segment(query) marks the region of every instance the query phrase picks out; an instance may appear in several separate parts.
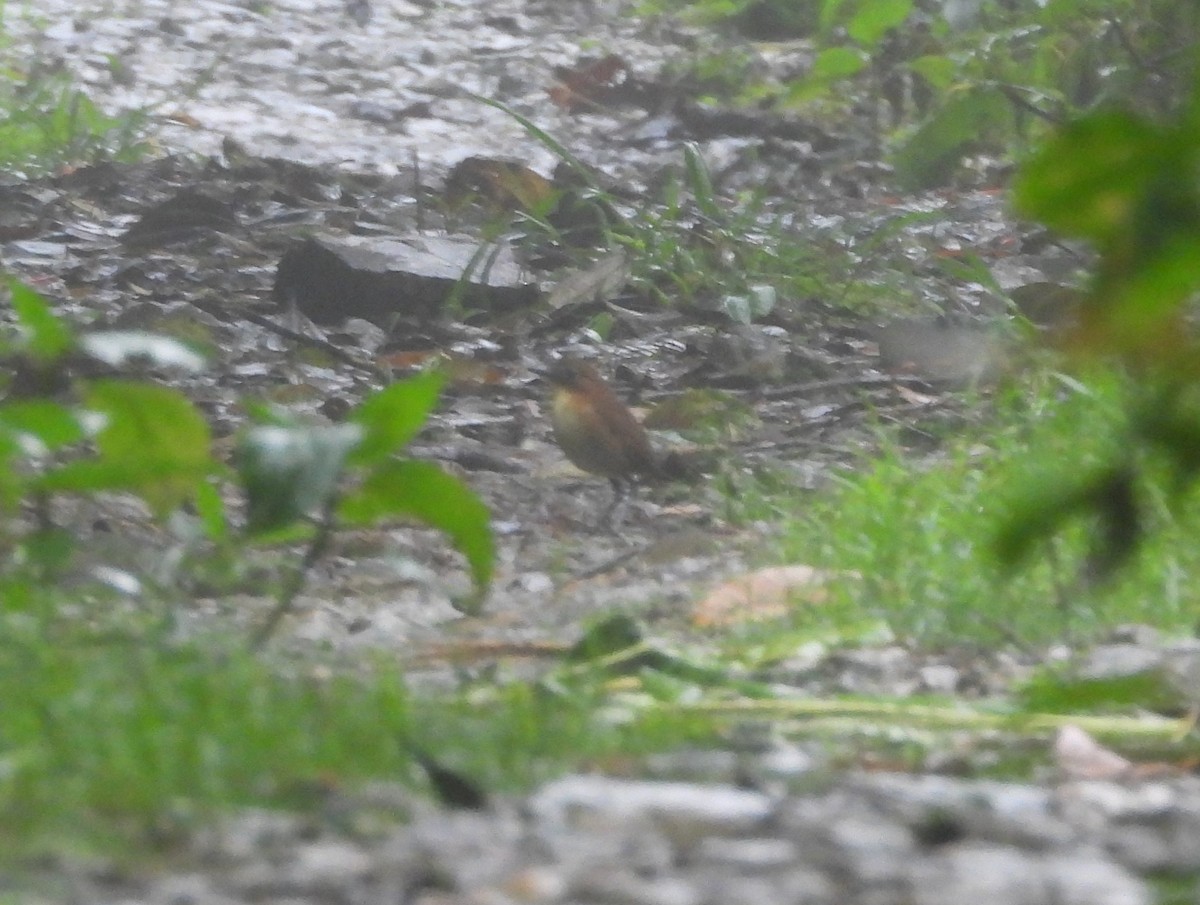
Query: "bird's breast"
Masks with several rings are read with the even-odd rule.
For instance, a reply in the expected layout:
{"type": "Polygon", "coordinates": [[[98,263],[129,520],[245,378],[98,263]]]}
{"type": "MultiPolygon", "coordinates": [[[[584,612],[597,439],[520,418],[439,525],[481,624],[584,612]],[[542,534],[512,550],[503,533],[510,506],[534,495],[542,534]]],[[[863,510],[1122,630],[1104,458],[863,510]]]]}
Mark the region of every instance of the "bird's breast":
{"type": "Polygon", "coordinates": [[[555,439],[569,460],[583,470],[605,476],[622,476],[630,470],[614,425],[608,424],[603,415],[585,396],[569,391],[559,391],[554,397],[551,416],[555,439]]]}

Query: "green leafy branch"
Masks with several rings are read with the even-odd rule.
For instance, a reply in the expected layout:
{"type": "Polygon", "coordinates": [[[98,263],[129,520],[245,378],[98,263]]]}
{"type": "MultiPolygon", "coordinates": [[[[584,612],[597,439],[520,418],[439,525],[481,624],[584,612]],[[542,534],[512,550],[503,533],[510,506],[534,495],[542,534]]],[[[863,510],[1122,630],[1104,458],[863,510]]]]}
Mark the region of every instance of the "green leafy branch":
{"type": "Polygon", "coordinates": [[[330,425],[301,424],[290,418],[266,415],[272,421],[249,428],[241,436],[236,463],[247,500],[248,530],[252,536],[268,537],[292,530],[301,522],[315,526],[307,551],[269,616],[254,636],[255,647],[265,643],[291,608],[309,569],[320,557],[337,525],[371,525],[390,518],[410,518],[443,531],[467,560],[475,586],[475,594],[457,604],[465,611],[477,611],[490,583],[495,549],[486,506],[460,481],[431,463],[396,456],[422,428],[438,399],[444,376],[435,370],[391,386],[368,397],[345,424],[330,425]],[[353,488],[342,489],[348,472],[357,480],[353,488]]]}
{"type": "Polygon", "coordinates": [[[1164,465],[1171,478],[1168,493],[1181,501],[1200,474],[1200,347],[1188,313],[1200,288],[1200,262],[1195,253],[1200,237],[1200,90],[1175,117],[1162,123],[1145,115],[1115,111],[1097,112],[1069,124],[1024,165],[1013,194],[1017,209],[1064,234],[1090,240],[1099,256],[1084,298],[1076,328],[1064,340],[1068,349],[1089,362],[1099,362],[1128,375],[1123,436],[1106,459],[1083,471],[1074,465],[1026,490],[1001,536],[1000,551],[1006,562],[1016,563],[1073,517],[1091,518],[1097,529],[1085,575],[1091,578],[1107,578],[1139,551],[1151,524],[1144,485],[1164,465]]]}
{"type": "MultiPolygon", "coordinates": [[[[36,561],[51,550],[50,500],[57,494],[88,496],[114,491],[135,494],[159,520],[185,505],[193,506],[210,541],[226,541],[231,532],[220,489],[234,474],[213,454],[210,428],[200,413],[179,390],[121,374],[136,369],[199,371],[205,360],[195,350],[171,338],[136,332],[110,331],[74,335],[36,292],[14,281],[9,285],[18,331],[0,350],[12,373],[0,404],[0,512],[12,522],[20,503],[30,502],[38,516],[36,530],[13,541],[23,552],[13,560],[36,561]]],[[[307,526],[311,534],[305,553],[280,592],[270,616],[254,637],[255,646],[265,643],[288,610],[338,526],[377,524],[385,519],[408,518],[444,531],[466,558],[476,588],[463,609],[477,608],[486,594],[493,563],[493,544],[486,507],[464,484],[432,464],[397,455],[415,437],[435,407],[444,378],[431,371],[370,395],[344,424],[305,424],[285,415],[260,411],[260,422],[243,432],[234,467],[246,501],[245,536],[256,541],[279,539],[307,526]]]]}

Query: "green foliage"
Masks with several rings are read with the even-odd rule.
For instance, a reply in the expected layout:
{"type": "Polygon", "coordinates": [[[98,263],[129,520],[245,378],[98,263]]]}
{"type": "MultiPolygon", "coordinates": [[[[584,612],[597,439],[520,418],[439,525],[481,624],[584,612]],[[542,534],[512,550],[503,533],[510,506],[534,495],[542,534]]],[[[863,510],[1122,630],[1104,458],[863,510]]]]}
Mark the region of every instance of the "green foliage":
{"type": "Polygon", "coordinates": [[[73,86],[63,72],[42,70],[36,64],[23,77],[0,62],[0,66],[8,70],[0,83],[0,167],[34,173],[101,159],[132,160],[142,155],[145,117],[141,112],[110,116],[100,111],[86,94],[73,86]]]}
{"type": "MultiPolygon", "coordinates": [[[[489,792],[523,789],[574,764],[616,752],[634,754],[713,735],[712,720],[657,712],[605,718],[600,708],[613,705],[596,678],[573,667],[561,680],[545,686],[487,679],[458,692],[413,693],[393,659],[352,674],[316,669],[293,674],[250,652],[234,638],[206,637],[203,644],[165,643],[154,637],[116,637],[84,621],[18,618],[0,612],[0,694],[7,703],[0,731],[5,767],[0,784],[0,870],[14,857],[87,845],[122,854],[171,845],[232,806],[254,804],[317,812],[331,795],[350,794],[363,779],[381,779],[418,787],[425,782],[415,760],[423,752],[471,777],[489,792]]],[[[22,593],[25,612],[50,614],[60,603],[53,589],[31,587],[22,593]]],[[[400,811],[367,815],[385,825],[411,816],[400,811]]]]}
{"type": "Polygon", "coordinates": [[[370,471],[357,489],[342,500],[338,513],[349,524],[371,524],[385,517],[408,516],[445,532],[467,559],[477,588],[483,591],[490,581],[494,557],[494,542],[488,525],[489,515],[485,505],[461,482],[429,462],[409,461],[387,461],[370,471]]]}
{"type": "MultiPolygon", "coordinates": [[[[55,494],[93,495],[113,491],[137,494],[159,520],[188,503],[201,515],[200,524],[211,540],[224,541],[230,536],[216,482],[228,471],[212,454],[209,426],[193,405],[178,390],[141,380],[93,375],[99,362],[111,370],[136,367],[197,370],[204,362],[192,348],[166,337],[127,332],[93,332],[76,338],[35,292],[17,283],[10,287],[19,328],[2,349],[14,372],[0,407],[0,501],[11,514],[21,501],[37,501],[42,517],[21,543],[28,557],[48,564],[64,557],[41,555],[54,538],[69,538],[49,524],[46,502],[55,494]]],[[[284,416],[269,416],[243,434],[236,465],[247,502],[247,534],[255,540],[309,524],[318,525],[313,544],[281,599],[278,615],[283,615],[336,522],[340,503],[355,524],[371,524],[385,518],[414,518],[444,530],[465,554],[476,585],[476,606],[486,591],[492,569],[493,547],[486,509],[464,484],[428,464],[394,458],[426,421],[436,402],[444,378],[433,372],[375,393],[364,402],[350,423],[335,425],[300,424],[284,416]],[[343,496],[348,481],[358,486],[343,496]]]]}
{"type": "MultiPolygon", "coordinates": [[[[833,266],[828,255],[821,255],[782,228],[779,218],[765,217],[763,196],[739,198],[735,204],[719,196],[699,148],[693,143],[684,144],[682,169],[667,181],[661,198],[648,201],[625,216],[606,219],[599,241],[625,249],[632,264],[631,285],[637,291],[665,305],[719,313],[738,323],[749,323],[770,314],[779,298],[799,299],[812,295],[833,266]]],[[[607,211],[623,207],[621,198],[598,187],[595,175],[556,139],[527,118],[500,103],[481,97],[477,99],[508,114],[559,159],[588,187],[589,197],[607,211]]],[[[536,239],[561,240],[561,236],[549,225],[524,216],[536,239]]]]}
{"type": "Polygon", "coordinates": [[[1097,371],[1085,384],[1066,378],[1045,379],[1009,393],[995,419],[962,432],[936,456],[923,460],[886,437],[884,451],[794,507],[774,488],[758,497],[752,488],[741,488],[730,514],[746,518],[784,518],[783,540],[770,559],[856,573],[862,578],[841,583],[832,604],[797,611],[807,629],[831,620],[835,626],[861,626],[871,619],[884,621],[894,634],[924,645],[1012,643],[1042,645],[1069,635],[1095,636],[1123,623],[1146,623],[1168,632],[1190,632],[1199,600],[1186,576],[1200,573],[1200,552],[1191,540],[1200,529],[1200,511],[1194,493],[1176,498],[1174,473],[1153,456],[1138,470],[1133,488],[1146,525],[1139,557],[1098,585],[1112,541],[1105,511],[1083,504],[1097,497],[1072,498],[1075,505],[1055,508],[1070,487],[1101,488],[1111,462],[1127,447],[1126,381],[1097,371]],[[996,536],[1009,530],[1026,558],[1022,570],[1009,570],[997,555],[996,536]]]}
{"type": "Polygon", "coordinates": [[[1043,670],[1035,674],[1020,690],[1022,705],[1030,711],[1071,712],[1112,712],[1116,710],[1135,711],[1150,708],[1166,712],[1181,709],[1185,703],[1179,691],[1173,688],[1163,670],[1150,668],[1125,675],[1110,677],[1081,678],[1063,670],[1043,670]]]}
{"type": "Polygon", "coordinates": [[[196,496],[197,487],[219,469],[211,455],[209,428],[190,402],[176,390],[139,382],[109,378],[78,380],[72,394],[71,369],[88,359],[120,364],[132,355],[140,362],[170,367],[183,361],[197,365],[197,353],[168,338],[137,340],[134,334],[94,332],[80,342],[52,313],[45,301],[28,288],[14,283],[11,288],[14,309],[18,317],[18,334],[5,345],[3,355],[16,367],[6,399],[0,404],[4,481],[8,502],[62,492],[91,494],[103,491],[128,491],[141,497],[159,518],[196,496]]]}
{"type": "MultiPolygon", "coordinates": [[[[1192,81],[1200,32],[1200,5],[1166,0],[1057,0],[1051,2],[978,0],[929,9],[909,0],[757,0],[753,2],[684,0],[652,4],[645,11],[683,10],[702,22],[726,21],[753,39],[807,38],[816,51],[807,74],[772,93],[782,102],[838,116],[851,106],[889,113],[899,181],[906,187],[921,188],[948,182],[962,156],[978,152],[1005,153],[1054,124],[1066,122],[1083,112],[1114,103],[1165,117],[1178,107],[1192,81]],[[783,24],[801,19],[805,24],[789,32],[783,24]]],[[[773,92],[762,86],[746,88],[744,79],[728,86],[732,97],[756,101],[773,92]]]]}
{"type": "Polygon", "coordinates": [[[304,424],[280,417],[274,423],[255,426],[245,431],[240,439],[236,462],[247,500],[247,529],[252,534],[269,534],[292,528],[299,520],[318,517],[339,488],[347,456],[361,442],[362,430],[354,424],[326,425],[304,424]]]}
{"type": "Polygon", "coordinates": [[[55,317],[46,303],[34,290],[16,281],[9,281],[9,287],[12,307],[22,328],[19,340],[9,344],[5,351],[13,349],[39,361],[52,362],[67,352],[73,344],[73,338],[69,329],[55,317]]]}
{"type": "Polygon", "coordinates": [[[33,491],[89,493],[108,490],[125,490],[138,494],[160,519],[194,497],[198,485],[217,469],[210,452],[211,440],[207,424],[185,396],[172,389],[126,380],[100,380],[90,383],[83,396],[83,415],[98,419],[99,426],[92,437],[94,453],[51,468],[31,483],[33,491]]]}
{"type": "Polygon", "coordinates": [[[981,137],[1003,135],[1012,120],[1012,112],[1007,100],[999,90],[991,85],[971,88],[949,99],[898,148],[893,156],[896,177],[900,185],[919,188],[944,182],[946,174],[954,172],[965,150],[978,142],[981,137]]]}
{"type": "Polygon", "coordinates": [[[1138,488],[1151,468],[1165,468],[1173,477],[1171,497],[1182,500],[1200,472],[1200,406],[1200,369],[1196,368],[1200,347],[1186,323],[1187,307],[1200,289],[1200,264],[1194,252],[1200,237],[1200,190],[1194,176],[1200,169],[1200,90],[1177,115],[1165,121],[1123,112],[1097,112],[1068,125],[1024,166],[1013,195],[1019,210],[1062,232],[1092,241],[1100,257],[1081,308],[1078,327],[1067,343],[1077,354],[1114,364],[1133,375],[1123,406],[1127,417],[1121,441],[1092,471],[1077,471],[1049,489],[1037,490],[1001,536],[1001,547],[1015,563],[1033,546],[1029,541],[1055,535],[1062,520],[1078,510],[1093,513],[1103,528],[1091,554],[1094,577],[1108,577],[1142,547],[1150,519],[1138,488]]]}
{"type": "Polygon", "coordinates": [[[1053,139],[1024,166],[1013,196],[1019,210],[1061,232],[1092,240],[1101,257],[1084,313],[1085,340],[1097,352],[1120,355],[1150,366],[1189,370],[1194,349],[1175,327],[1182,305],[1200,286],[1200,265],[1194,252],[1200,237],[1200,189],[1193,176],[1200,165],[1200,91],[1189,109],[1164,124],[1130,113],[1105,111],[1074,122],[1053,139]]]}
{"type": "Polygon", "coordinates": [[[445,378],[441,371],[431,370],[406,381],[395,384],[370,396],[354,413],[353,419],[363,430],[363,435],[352,456],[352,461],[361,465],[376,465],[410,442],[424,425],[437,403],[445,378]]]}
{"type": "Polygon", "coordinates": [[[435,406],[445,377],[433,370],[370,395],[352,415],[349,423],[337,425],[309,425],[275,415],[272,423],[256,425],[243,433],[238,449],[238,470],[248,503],[248,528],[253,534],[287,530],[304,519],[318,523],[318,534],[342,523],[364,525],[390,518],[411,518],[444,531],[467,559],[476,589],[475,607],[482,599],[491,577],[495,549],[486,508],[464,483],[431,464],[395,457],[420,430],[435,406]],[[346,477],[354,477],[356,486],[345,491],[346,477]]]}

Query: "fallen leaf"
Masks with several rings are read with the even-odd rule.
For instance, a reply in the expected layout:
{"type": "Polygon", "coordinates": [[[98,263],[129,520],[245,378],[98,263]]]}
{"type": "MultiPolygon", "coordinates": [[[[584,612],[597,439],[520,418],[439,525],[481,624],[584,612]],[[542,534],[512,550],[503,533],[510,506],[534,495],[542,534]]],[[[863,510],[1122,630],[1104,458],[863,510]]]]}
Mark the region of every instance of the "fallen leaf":
{"type": "Polygon", "coordinates": [[[185,126],[189,128],[197,129],[202,127],[201,121],[192,115],[181,111],[177,111],[166,116],[167,120],[174,123],[185,126]]]}
{"type": "Polygon", "coordinates": [[[692,608],[692,622],[699,627],[726,626],[786,616],[800,604],[821,604],[829,599],[829,583],[835,579],[858,578],[858,574],[853,572],[824,570],[805,565],[792,565],[760,569],[725,582],[714,589],[692,608]]]}
{"type": "Polygon", "coordinates": [[[1074,725],[1066,725],[1059,730],[1054,743],[1054,757],[1059,768],[1068,779],[1116,779],[1129,776],[1134,766],[1132,762],[1098,743],[1091,735],[1074,725]]]}
{"type": "Polygon", "coordinates": [[[918,392],[903,385],[897,385],[895,388],[896,393],[903,399],[910,404],[916,406],[924,406],[933,404],[939,401],[939,397],[918,392]]]}
{"type": "Polygon", "coordinates": [[[621,290],[631,275],[631,267],[628,253],[623,248],[602,257],[587,268],[569,272],[556,284],[547,297],[547,304],[553,310],[573,305],[586,304],[606,301],[621,290]]]}
{"type": "Polygon", "coordinates": [[[414,370],[428,366],[430,362],[440,358],[441,352],[436,349],[408,350],[401,349],[386,352],[378,356],[376,360],[379,366],[386,369],[401,371],[414,370]]]}
{"type": "Polygon", "coordinates": [[[572,112],[582,107],[597,105],[605,93],[615,87],[617,75],[628,70],[627,62],[619,55],[611,54],[598,60],[586,63],[573,69],[556,69],[557,84],[546,90],[552,101],[562,109],[572,112]]]}
{"type": "Polygon", "coordinates": [[[531,212],[549,207],[557,192],[551,181],[517,161],[473,155],[461,161],[453,167],[446,180],[445,191],[447,201],[456,206],[474,198],[482,200],[502,210],[531,212]]]}
{"type": "Polygon", "coordinates": [[[376,363],[385,370],[402,371],[418,370],[432,366],[438,367],[445,373],[448,384],[455,387],[466,387],[502,384],[508,377],[507,371],[492,362],[437,349],[413,350],[391,350],[376,357],[376,363]]]}

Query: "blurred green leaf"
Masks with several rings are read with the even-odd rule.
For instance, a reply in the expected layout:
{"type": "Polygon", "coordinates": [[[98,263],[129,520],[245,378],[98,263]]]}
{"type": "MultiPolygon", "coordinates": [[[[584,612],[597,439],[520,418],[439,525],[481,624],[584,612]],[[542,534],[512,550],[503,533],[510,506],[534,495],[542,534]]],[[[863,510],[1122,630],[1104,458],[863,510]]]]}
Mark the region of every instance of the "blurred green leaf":
{"type": "Polygon", "coordinates": [[[1049,540],[1073,516],[1090,516],[1093,521],[1093,531],[1085,573],[1090,580],[1105,580],[1132,555],[1142,536],[1141,513],[1135,492],[1133,472],[1123,464],[1105,464],[1094,469],[1091,474],[1046,476],[1021,488],[1021,497],[1010,506],[1008,515],[995,537],[994,550],[1002,566],[1010,568],[1023,563],[1039,543],[1049,540]]]}
{"type": "Polygon", "coordinates": [[[814,61],[807,78],[816,82],[827,83],[849,77],[858,73],[866,66],[868,59],[862,51],[853,48],[835,47],[821,51],[814,61]]]}
{"type": "Polygon", "coordinates": [[[490,582],[494,561],[494,544],[487,508],[467,486],[432,463],[409,460],[396,460],[383,463],[368,476],[361,486],[346,495],[339,507],[339,515],[349,523],[372,524],[385,517],[410,517],[447,533],[456,548],[466,557],[477,589],[485,589],[490,582]]]}
{"type": "Polygon", "coordinates": [[[748,293],[724,296],[721,301],[721,309],[734,322],[746,325],[769,314],[775,306],[777,295],[774,287],[766,284],[759,284],[748,287],[748,293]]]}
{"type": "Polygon", "coordinates": [[[604,310],[594,315],[588,319],[587,328],[595,333],[602,341],[608,339],[614,326],[617,322],[615,316],[609,310],[604,310]]]}
{"type": "Polygon", "coordinates": [[[76,539],[68,529],[57,527],[38,529],[25,540],[24,549],[31,562],[48,577],[54,577],[68,566],[76,548],[76,539]]]}
{"type": "Polygon", "coordinates": [[[820,15],[819,20],[821,33],[826,34],[832,30],[839,20],[838,14],[848,0],[821,0],[820,5],[820,15]]]}
{"type": "Polygon", "coordinates": [[[871,48],[890,31],[903,23],[912,11],[912,0],[866,0],[846,25],[847,34],[856,41],[871,48]]]}
{"type": "Polygon", "coordinates": [[[741,295],[730,295],[724,297],[721,302],[721,307],[725,314],[735,323],[746,325],[752,324],[753,319],[749,297],[741,295]]]}
{"type": "Polygon", "coordinates": [[[946,184],[953,176],[961,159],[969,148],[1008,120],[1011,115],[1007,100],[997,90],[990,88],[975,88],[946,103],[897,150],[893,159],[897,180],[907,189],[925,189],[946,184]]]}
{"type": "Polygon", "coordinates": [[[77,414],[65,406],[43,399],[8,402],[0,407],[0,429],[14,438],[27,454],[38,454],[82,441],[85,435],[77,414]]]}
{"type": "Polygon", "coordinates": [[[141,496],[159,518],[195,494],[198,485],[212,470],[209,427],[191,403],[177,391],[162,387],[124,380],[101,380],[88,387],[86,405],[104,417],[104,425],[95,436],[96,458],[75,461],[48,472],[33,485],[47,491],[89,492],[99,490],[126,490],[141,496]]]}
{"type": "Polygon", "coordinates": [[[1149,184],[1159,179],[1162,165],[1179,154],[1178,142],[1159,128],[1128,112],[1112,111],[1092,115],[1068,124],[1022,167],[1013,189],[1013,203],[1020,214],[1036,219],[1061,232],[1108,244],[1121,237],[1131,226],[1135,211],[1149,184]]]}
{"type": "Polygon", "coordinates": [[[446,379],[444,373],[439,370],[429,370],[407,380],[396,383],[368,397],[354,413],[354,421],[364,429],[361,442],[353,452],[352,461],[357,464],[373,465],[396,453],[411,441],[425,424],[434,408],[446,379]]]}
{"type": "Polygon", "coordinates": [[[20,450],[18,441],[4,430],[0,430],[0,509],[7,511],[15,507],[20,501],[25,490],[25,480],[14,466],[12,460],[20,450]]]}
{"type": "MultiPolygon", "coordinates": [[[[1168,384],[1157,392],[1147,394],[1137,404],[1131,419],[1134,437],[1165,456],[1174,478],[1173,496],[1180,495],[1200,473],[1200,385],[1168,384]]],[[[1169,499],[1167,503],[1182,503],[1181,498],[1169,499]]]]}
{"type": "Polygon", "coordinates": [[[800,80],[790,88],[787,94],[787,102],[798,103],[821,95],[827,91],[830,84],[853,76],[865,69],[869,61],[867,56],[861,49],[844,47],[833,47],[822,50],[815,59],[806,77],[800,80]]]}
{"type": "Polygon", "coordinates": [[[362,440],[363,428],[356,424],[330,425],[271,425],[254,426],[242,434],[235,459],[236,467],[247,498],[247,531],[253,535],[281,530],[322,510],[333,498],[347,458],[362,440]]]}
{"type": "Polygon", "coordinates": [[[620,613],[601,617],[596,621],[586,626],[583,634],[567,653],[565,659],[569,662],[587,662],[606,658],[643,644],[645,640],[641,626],[628,614],[620,613]]]}
{"type": "Polygon", "coordinates": [[[687,181],[697,207],[703,215],[713,221],[719,222],[722,218],[722,211],[716,200],[710,173],[698,147],[694,142],[686,142],[683,147],[683,151],[687,181]]]}
{"type": "Polygon", "coordinates": [[[1150,669],[1125,675],[1097,678],[1084,678],[1066,675],[1056,671],[1042,670],[1035,674],[1019,692],[1019,701],[1026,712],[1075,713],[1090,711],[1110,712],[1134,709],[1166,710],[1180,705],[1180,695],[1173,689],[1163,670],[1150,669]]]}
{"type": "Polygon", "coordinates": [[[64,323],[55,316],[46,300],[32,289],[16,280],[9,280],[13,307],[23,331],[22,351],[33,357],[44,361],[57,359],[70,349],[74,342],[71,332],[64,323]]]}
{"type": "Polygon", "coordinates": [[[909,63],[909,69],[915,74],[923,78],[933,87],[944,90],[950,87],[957,78],[959,67],[955,61],[943,55],[932,54],[917,58],[909,63]]]}
{"type": "Polygon", "coordinates": [[[1200,242],[1200,188],[1195,175],[1200,165],[1200,138],[1189,124],[1160,125],[1126,112],[1098,113],[1070,125],[1024,167],[1013,192],[1017,209],[1061,231],[1095,241],[1101,256],[1095,280],[1080,312],[1080,336],[1083,346],[1099,354],[1114,352],[1130,360],[1170,368],[1187,363],[1195,356],[1176,320],[1181,304],[1200,288],[1200,260],[1194,251],[1200,242]]]}
{"type": "Polygon", "coordinates": [[[197,514],[203,526],[205,535],[212,540],[222,540],[228,537],[229,531],[228,521],[223,500],[217,487],[211,481],[201,481],[196,485],[195,503],[197,514]]]}

